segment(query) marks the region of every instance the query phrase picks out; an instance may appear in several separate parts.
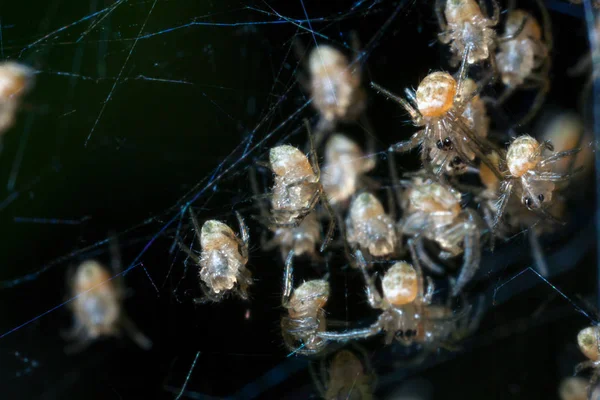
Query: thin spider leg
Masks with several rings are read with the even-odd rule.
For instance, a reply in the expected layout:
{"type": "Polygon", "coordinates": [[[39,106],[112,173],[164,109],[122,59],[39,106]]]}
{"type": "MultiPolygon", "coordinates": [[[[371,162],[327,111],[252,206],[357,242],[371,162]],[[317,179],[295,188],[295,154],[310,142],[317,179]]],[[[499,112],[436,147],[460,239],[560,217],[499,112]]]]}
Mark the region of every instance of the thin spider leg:
{"type": "Polygon", "coordinates": [[[195,264],[200,265],[200,261],[201,261],[200,257],[193,252],[189,247],[180,240],[178,239],[177,241],[178,247],[182,250],[192,259],[195,264]]]}
{"type": "Polygon", "coordinates": [[[417,125],[422,125],[422,116],[408,101],[382,87],[374,82],[371,82],[371,87],[375,89],[379,93],[392,100],[400,104],[410,115],[413,121],[417,125]]]}
{"type": "Polygon", "coordinates": [[[469,210],[469,219],[472,225],[469,229],[470,231],[464,236],[464,246],[463,265],[455,283],[452,289],[452,296],[455,297],[460,293],[465,286],[473,277],[479,268],[481,255],[479,235],[479,231],[472,220],[473,216],[469,210]]]}
{"type": "Polygon", "coordinates": [[[550,172],[538,173],[530,175],[529,178],[534,181],[543,181],[560,182],[569,180],[579,172],[581,171],[583,167],[580,167],[575,169],[572,173],[554,173],[550,172]]]}
{"type": "Polygon", "coordinates": [[[399,183],[400,181],[397,170],[397,167],[395,159],[395,151],[388,151],[388,165],[390,173],[391,180],[391,184],[396,200],[396,206],[401,206],[402,203],[401,186],[399,183]]]}
{"type": "Polygon", "coordinates": [[[318,158],[316,153],[315,146],[312,135],[309,121],[306,118],[304,121],[307,133],[309,139],[310,149],[310,164],[314,173],[316,177],[316,181],[319,182],[320,180],[320,169],[318,163],[318,158]]]}
{"type": "Polygon", "coordinates": [[[373,278],[368,275],[367,268],[367,264],[360,250],[357,250],[355,254],[360,269],[362,273],[363,277],[365,281],[365,285],[368,301],[372,308],[378,309],[382,308],[382,299],[380,294],[375,285],[373,278]]]}
{"type": "Polygon", "coordinates": [[[543,168],[550,164],[554,163],[566,157],[576,154],[581,151],[581,148],[574,148],[576,149],[572,149],[564,151],[559,152],[552,155],[539,162],[538,165],[539,168],[543,168]]]}
{"type": "Polygon", "coordinates": [[[429,270],[442,276],[445,272],[445,268],[432,260],[429,256],[424,246],[425,242],[423,238],[419,236],[416,239],[416,253],[426,266],[429,270]]]}
{"type": "Polygon", "coordinates": [[[199,242],[200,240],[201,229],[195,213],[193,211],[191,207],[191,205],[188,209],[192,222],[197,239],[198,239],[199,242]]]}
{"type": "Polygon", "coordinates": [[[250,239],[248,228],[243,219],[240,213],[236,211],[235,214],[239,224],[241,239],[236,237],[239,247],[240,253],[245,260],[249,259],[248,258],[248,253],[249,237],[250,239]]]}
{"type": "Polygon", "coordinates": [[[332,239],[334,234],[336,223],[336,218],[333,210],[330,204],[326,194],[322,190],[320,197],[321,204],[323,205],[327,212],[329,216],[330,221],[328,225],[328,230],[319,252],[323,253],[332,239]]]}
{"type": "MultiPolygon", "coordinates": [[[[527,124],[535,116],[542,106],[545,100],[547,94],[550,88],[550,83],[549,78],[547,76],[539,78],[542,80],[538,83],[536,83],[537,88],[538,86],[538,91],[532,105],[526,114],[519,120],[517,124],[522,125],[527,124]]],[[[528,79],[532,79],[531,75],[528,79]]]]}
{"type": "Polygon", "coordinates": [[[141,348],[145,350],[149,350],[152,346],[152,341],[145,335],[140,331],[127,315],[122,314],[120,323],[123,328],[133,341],[141,348]]]}
{"type": "Polygon", "coordinates": [[[493,9],[493,12],[491,20],[493,26],[497,24],[498,24],[500,17],[500,6],[497,0],[491,0],[493,9]]]}
{"type": "MultiPolygon", "coordinates": [[[[423,141],[424,133],[425,135],[425,130],[420,130],[411,136],[409,140],[396,143],[389,147],[388,152],[398,152],[400,153],[407,152],[421,145],[423,141]]],[[[422,151],[425,152],[425,149],[422,151]]]]}
{"type": "Polygon", "coordinates": [[[462,87],[467,76],[468,68],[468,58],[471,52],[472,44],[468,44],[466,48],[461,64],[458,74],[457,83],[457,87],[455,97],[455,101],[462,102],[462,87]]]}
{"type": "Polygon", "coordinates": [[[501,195],[499,199],[496,207],[497,211],[493,222],[492,229],[492,234],[495,234],[495,231],[505,211],[511,196],[514,183],[512,179],[507,181],[503,182],[501,189],[501,195]]]}
{"type": "Polygon", "coordinates": [[[322,339],[337,341],[347,341],[357,339],[361,339],[368,338],[377,334],[381,332],[382,328],[381,324],[378,320],[368,328],[358,329],[342,332],[320,332],[315,335],[322,339]]]}
{"type": "Polygon", "coordinates": [[[417,274],[417,299],[423,299],[423,276],[421,267],[418,255],[414,243],[414,239],[409,239],[408,244],[409,250],[413,263],[415,269],[417,274]]]}
{"type": "Polygon", "coordinates": [[[283,280],[283,284],[282,307],[288,308],[293,286],[293,259],[295,253],[293,247],[288,254],[285,264],[285,270],[283,280]]]}

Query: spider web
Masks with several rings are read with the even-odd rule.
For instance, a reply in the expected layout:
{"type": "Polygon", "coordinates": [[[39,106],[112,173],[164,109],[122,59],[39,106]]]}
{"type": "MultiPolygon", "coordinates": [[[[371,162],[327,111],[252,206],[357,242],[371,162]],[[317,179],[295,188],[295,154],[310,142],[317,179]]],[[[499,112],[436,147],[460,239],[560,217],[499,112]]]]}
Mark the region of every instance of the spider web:
{"type": "MultiPolygon", "coordinates": [[[[7,234],[2,248],[0,348],[15,366],[7,380],[20,398],[132,397],[143,393],[166,398],[257,398],[284,381],[302,388],[307,360],[287,356],[278,331],[281,267],[274,258],[258,254],[260,230],[252,229],[251,268],[257,281],[251,303],[232,302],[194,307],[191,301],[197,294],[197,276],[175,244],[178,237],[191,245],[196,240],[188,225],[188,209],[192,206],[201,220],[220,219],[232,223],[234,209],[247,217],[256,213],[247,170],[265,157],[269,148],[278,143],[305,144],[303,117],[316,121],[310,100],[297,83],[303,72],[292,47],[297,39],[309,48],[316,43],[331,43],[351,54],[350,32],[357,31],[364,46],[356,61],[365,66],[365,82],[375,80],[398,92],[417,83],[428,71],[445,64],[435,42],[435,24],[429,6],[413,1],[296,2],[252,1],[195,2],[190,0],[110,1],[52,0],[46,4],[3,4],[0,8],[0,58],[23,61],[36,70],[36,85],[21,109],[16,126],[5,136],[0,161],[0,182],[7,182],[0,203],[0,218],[7,234]],[[97,343],[81,354],[65,355],[61,332],[70,326],[68,287],[65,282],[69,268],[90,257],[109,263],[108,243],[113,232],[122,250],[123,268],[114,278],[124,276],[131,293],[126,302],[127,313],[154,342],[154,348],[145,354],[129,341],[97,343]],[[411,61],[399,66],[389,54],[395,49],[411,61]]],[[[379,99],[371,117],[375,123],[377,149],[382,149],[413,131],[399,107],[379,99]]],[[[349,290],[355,277],[347,276],[340,289],[344,297],[338,302],[346,323],[355,320],[354,304],[364,302],[361,294],[349,290]]],[[[502,287],[503,293],[520,293],[516,287],[502,287]]],[[[382,180],[387,175],[385,166],[376,170],[382,180]]],[[[569,249],[563,265],[573,266],[569,249]]],[[[507,268],[509,261],[499,261],[497,269],[507,268]]],[[[385,154],[376,153],[380,164],[385,164],[385,154]]],[[[357,128],[356,136],[365,134],[364,129],[357,128]]],[[[499,277],[491,289],[501,287],[499,277]]],[[[370,354],[386,351],[379,347],[370,354]]]]}

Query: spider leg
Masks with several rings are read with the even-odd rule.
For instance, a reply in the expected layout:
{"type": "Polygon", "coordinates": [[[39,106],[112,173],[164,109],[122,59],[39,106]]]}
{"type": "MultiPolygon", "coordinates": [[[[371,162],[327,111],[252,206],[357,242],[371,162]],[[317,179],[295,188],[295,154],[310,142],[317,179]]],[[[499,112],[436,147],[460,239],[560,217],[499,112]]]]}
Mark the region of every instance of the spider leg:
{"type": "Polygon", "coordinates": [[[544,277],[548,277],[549,271],[538,236],[535,232],[535,230],[530,228],[528,231],[528,237],[534,261],[535,261],[536,270],[544,277]]]}
{"type": "Polygon", "coordinates": [[[405,141],[399,142],[391,146],[388,150],[388,152],[407,152],[421,145],[423,141],[423,137],[425,133],[425,130],[420,130],[411,136],[409,140],[405,141]]]}
{"type": "Polygon", "coordinates": [[[538,163],[538,167],[543,168],[562,159],[563,158],[573,155],[581,151],[581,148],[574,148],[576,149],[572,149],[556,153],[548,157],[538,163]]]}
{"type": "Polygon", "coordinates": [[[380,294],[374,283],[374,276],[373,278],[368,275],[367,268],[367,264],[360,250],[357,250],[355,254],[361,271],[365,282],[367,296],[369,303],[372,308],[378,309],[382,309],[382,299],[380,294]]]}
{"type": "Polygon", "coordinates": [[[283,281],[282,307],[288,308],[293,286],[293,259],[295,254],[294,249],[291,249],[286,259],[285,265],[285,269],[283,281]]]}
{"type": "Polygon", "coordinates": [[[152,341],[138,329],[131,319],[126,315],[122,313],[120,323],[123,328],[133,341],[141,348],[145,350],[149,350],[152,346],[152,341]]]}
{"type": "Polygon", "coordinates": [[[502,43],[516,39],[521,33],[523,30],[527,21],[529,20],[529,16],[525,16],[518,27],[513,33],[504,35],[500,38],[498,40],[499,43],[502,43]]]}
{"type": "Polygon", "coordinates": [[[467,233],[464,238],[464,246],[463,265],[455,283],[452,289],[452,296],[455,297],[461,292],[464,287],[473,277],[479,268],[481,255],[480,242],[479,237],[480,233],[474,220],[476,217],[473,211],[468,209],[464,211],[467,212],[469,216],[467,231],[467,233]]]}
{"type": "Polygon", "coordinates": [[[532,105],[527,113],[519,120],[517,124],[522,125],[527,123],[535,116],[542,106],[548,92],[550,88],[550,81],[548,77],[541,74],[539,77],[533,76],[529,76],[528,79],[536,79],[536,86],[539,88],[535,98],[532,105]]]}
{"type": "Polygon", "coordinates": [[[235,214],[238,221],[240,230],[241,238],[236,237],[236,241],[238,242],[240,253],[244,259],[244,260],[248,261],[248,253],[249,239],[250,237],[247,225],[245,223],[240,213],[236,211],[235,214]]]}
{"type": "Polygon", "coordinates": [[[501,189],[501,194],[496,207],[497,211],[491,228],[492,230],[492,234],[495,234],[496,229],[505,211],[511,196],[514,183],[512,179],[507,181],[503,182],[501,189]]]}
{"type": "Polygon", "coordinates": [[[408,101],[382,87],[374,82],[371,82],[371,87],[375,89],[379,93],[392,100],[400,104],[409,114],[416,125],[422,125],[423,121],[423,118],[419,111],[412,106],[408,101]]]}
{"type": "Polygon", "coordinates": [[[571,179],[575,175],[584,167],[580,167],[576,169],[571,173],[557,173],[547,172],[539,173],[530,176],[530,179],[536,181],[545,181],[558,182],[567,181],[571,179]]]}
{"type": "Polygon", "coordinates": [[[358,329],[342,332],[320,332],[315,335],[320,338],[328,340],[339,341],[348,341],[350,340],[367,338],[375,335],[381,332],[382,330],[381,322],[379,320],[367,328],[358,329]]]}
{"type": "Polygon", "coordinates": [[[329,221],[327,234],[324,239],[319,252],[323,253],[332,239],[334,234],[336,223],[336,219],[335,214],[328,200],[325,192],[321,191],[320,199],[321,203],[327,212],[329,217],[329,221]]]}
{"type": "Polygon", "coordinates": [[[425,265],[430,271],[440,275],[443,275],[445,272],[445,268],[432,260],[425,248],[425,242],[422,236],[417,236],[414,241],[412,239],[411,241],[415,247],[415,255],[418,260],[422,260],[425,265]],[[416,244],[413,242],[416,241],[416,244]]]}
{"type": "Polygon", "coordinates": [[[435,3],[435,11],[439,26],[441,31],[446,31],[447,29],[447,24],[445,20],[444,13],[444,9],[443,5],[442,0],[436,0],[435,3]]]}
{"type": "Polygon", "coordinates": [[[177,243],[178,247],[182,250],[187,254],[187,256],[191,258],[195,264],[200,265],[200,257],[194,253],[191,249],[180,240],[178,238],[177,243]]]}

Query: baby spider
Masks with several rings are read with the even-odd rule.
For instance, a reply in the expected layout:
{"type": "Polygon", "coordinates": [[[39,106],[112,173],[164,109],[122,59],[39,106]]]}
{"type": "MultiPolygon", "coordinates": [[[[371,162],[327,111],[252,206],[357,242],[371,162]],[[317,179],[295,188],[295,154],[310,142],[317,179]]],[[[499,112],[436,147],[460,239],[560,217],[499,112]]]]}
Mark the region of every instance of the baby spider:
{"type": "Polygon", "coordinates": [[[596,385],[598,378],[600,375],[600,328],[597,326],[591,326],[580,331],[577,336],[577,340],[580,351],[588,358],[588,361],[582,362],[577,365],[575,371],[576,374],[586,369],[592,368],[593,370],[588,386],[588,396],[591,400],[592,393],[596,385]]]}
{"type": "Polygon", "coordinates": [[[288,315],[281,318],[282,334],[286,347],[295,353],[303,355],[312,355],[321,351],[326,345],[326,341],[316,336],[316,332],[323,332],[326,328],[325,312],[323,308],[328,299],[330,292],[329,283],[324,279],[307,281],[303,283],[292,292],[293,280],[293,265],[289,256],[285,270],[283,284],[282,306],[287,309],[288,315]]]}
{"type": "Polygon", "coordinates": [[[440,274],[444,273],[444,268],[435,263],[428,255],[425,246],[424,239],[430,240],[438,244],[440,248],[439,258],[444,260],[463,254],[463,266],[452,288],[452,296],[457,296],[474,275],[479,267],[481,253],[480,242],[482,222],[477,213],[469,208],[461,208],[461,194],[451,187],[430,179],[414,178],[412,182],[407,182],[407,188],[404,194],[404,206],[405,214],[401,223],[402,234],[414,237],[409,243],[414,249],[414,254],[429,269],[440,274]]]}
{"type": "Polygon", "coordinates": [[[125,295],[125,290],[120,272],[120,257],[115,244],[110,246],[113,253],[113,268],[112,272],[98,262],[93,260],[84,261],[74,271],[69,279],[71,294],[73,300],[69,305],[73,312],[74,324],[71,330],[65,334],[65,339],[76,341],[65,349],[68,353],[82,350],[99,337],[108,336],[120,336],[124,329],[134,342],[143,349],[149,349],[153,344],[144,334],[140,332],[123,310],[123,303],[125,295]],[[116,274],[113,278],[112,274],[116,274]]]}
{"type": "MultiPolygon", "coordinates": [[[[310,76],[309,82],[303,85],[309,89],[314,108],[319,112],[320,119],[316,129],[316,146],[319,146],[325,134],[333,130],[338,122],[355,122],[363,115],[366,108],[366,92],[361,83],[361,67],[360,60],[356,57],[351,63],[341,51],[329,45],[317,45],[309,54],[307,65],[310,76]]],[[[352,48],[357,57],[361,54],[357,36],[352,34],[352,48]]],[[[296,42],[297,51],[299,56],[303,56],[305,52],[300,43],[296,42]]]]}
{"type": "Polygon", "coordinates": [[[490,121],[487,112],[485,102],[478,94],[479,90],[476,82],[469,78],[465,78],[461,87],[462,93],[461,97],[465,99],[471,99],[466,105],[464,109],[463,116],[466,119],[468,128],[479,137],[486,138],[488,135],[490,121]]]}
{"type": "Polygon", "coordinates": [[[359,146],[353,141],[341,134],[336,133],[330,137],[325,146],[325,157],[322,175],[322,182],[323,186],[331,205],[346,204],[352,195],[354,195],[358,188],[368,183],[364,174],[372,170],[375,166],[375,160],[365,154],[359,146]]]}
{"type": "Polygon", "coordinates": [[[371,257],[388,257],[393,255],[398,251],[399,241],[397,235],[395,217],[386,214],[382,204],[375,196],[370,193],[364,192],[354,198],[351,204],[348,216],[346,220],[346,239],[351,248],[355,250],[359,249],[371,257]]]}
{"type": "Polygon", "coordinates": [[[15,116],[22,96],[28,92],[33,84],[34,71],[30,68],[21,64],[9,61],[0,63],[0,135],[8,130],[14,123],[15,116]]]}
{"type": "Polygon", "coordinates": [[[180,248],[201,268],[199,274],[201,281],[201,288],[205,297],[193,300],[197,303],[212,301],[217,302],[233,290],[240,297],[244,300],[248,299],[248,286],[253,283],[251,272],[245,267],[248,260],[249,232],[240,214],[235,212],[240,228],[241,238],[237,237],[229,226],[221,222],[214,220],[207,221],[200,227],[196,216],[190,208],[190,215],[196,234],[200,234],[199,241],[202,249],[199,256],[184,244],[179,242],[180,248]]]}
{"type": "MultiPolygon", "coordinates": [[[[501,104],[518,89],[537,88],[538,92],[531,108],[519,122],[521,124],[527,123],[537,112],[542,105],[550,84],[548,75],[550,66],[550,44],[545,43],[542,39],[542,29],[534,17],[526,11],[516,9],[509,12],[506,22],[504,35],[499,40],[499,51],[496,56],[497,69],[502,82],[507,87],[495,104],[501,104]]],[[[549,27],[546,27],[545,40],[549,43],[549,27]]],[[[547,25],[550,19],[545,17],[547,25]]],[[[546,9],[542,8],[542,12],[546,13],[546,9]]]]}
{"type": "Polygon", "coordinates": [[[474,108],[478,106],[471,103],[477,94],[470,82],[465,87],[465,68],[462,68],[457,80],[446,72],[433,72],[423,79],[419,85],[416,94],[410,90],[406,90],[407,97],[414,105],[373,83],[372,86],[387,97],[400,103],[410,115],[415,125],[422,128],[407,141],[400,142],[391,146],[389,151],[406,152],[420,146],[423,166],[432,170],[437,175],[445,172],[452,174],[463,173],[466,169],[466,164],[472,164],[476,156],[491,168],[495,170],[484,155],[490,147],[489,142],[478,134],[487,133],[487,127],[481,124],[481,115],[475,117],[474,108]]]}
{"type": "Polygon", "coordinates": [[[332,360],[328,360],[327,356],[321,360],[320,377],[316,374],[311,365],[310,371],[314,382],[321,397],[326,400],[368,400],[373,399],[373,389],[375,377],[371,370],[367,354],[360,348],[363,363],[352,350],[343,349],[335,353],[332,360]]]}
{"type": "Polygon", "coordinates": [[[588,394],[588,381],[580,377],[569,377],[563,379],[561,383],[559,388],[559,392],[560,400],[596,400],[600,399],[600,390],[596,387],[593,391],[591,397],[588,394]]]}
{"type": "MultiPolygon", "coordinates": [[[[312,136],[309,132],[309,137],[311,141],[311,162],[308,157],[295,147],[287,145],[278,146],[270,150],[270,167],[275,175],[271,198],[271,228],[290,227],[298,227],[305,217],[312,212],[319,200],[329,214],[330,220],[328,231],[326,237],[321,246],[322,253],[333,236],[335,225],[335,217],[324,192],[320,177],[320,171],[312,142],[312,136]]],[[[308,122],[306,122],[308,130],[308,122]]]]}
{"type": "Polygon", "coordinates": [[[440,310],[436,307],[429,309],[434,291],[433,283],[429,281],[425,292],[422,272],[417,259],[414,259],[414,267],[406,262],[398,262],[387,270],[382,280],[383,297],[379,292],[372,277],[368,275],[366,263],[360,251],[356,250],[356,257],[366,283],[366,292],[370,306],[381,311],[377,321],[367,328],[341,332],[322,332],[317,335],[326,340],[345,341],[373,336],[382,331],[386,333],[385,344],[391,344],[394,338],[404,345],[408,346],[417,343],[429,348],[442,344],[451,337],[460,322],[463,321],[469,310],[465,308],[462,313],[454,315],[445,315],[439,319],[440,310]]]}
{"type": "MultiPolygon", "coordinates": [[[[442,0],[436,0],[436,13],[441,30],[439,36],[440,42],[446,44],[450,43],[450,49],[453,55],[450,61],[451,66],[456,66],[461,59],[466,58],[468,65],[487,60],[493,52],[496,44],[496,32],[494,28],[498,24],[500,13],[500,8],[496,0],[491,0],[494,10],[491,18],[486,17],[475,0],[447,0],[444,9],[442,0]]],[[[484,0],[480,4],[484,5],[484,0]]]]}
{"type": "Polygon", "coordinates": [[[528,209],[553,220],[555,219],[547,210],[547,205],[552,204],[552,196],[556,186],[555,183],[569,180],[577,170],[572,173],[551,172],[553,164],[564,158],[576,154],[580,149],[573,149],[555,153],[546,157],[542,156],[544,149],[553,150],[552,144],[547,141],[540,143],[531,136],[524,135],[516,138],[510,145],[506,155],[506,162],[508,173],[501,185],[500,192],[494,226],[499,222],[505,211],[509,202],[514,187],[522,202],[528,209]]]}

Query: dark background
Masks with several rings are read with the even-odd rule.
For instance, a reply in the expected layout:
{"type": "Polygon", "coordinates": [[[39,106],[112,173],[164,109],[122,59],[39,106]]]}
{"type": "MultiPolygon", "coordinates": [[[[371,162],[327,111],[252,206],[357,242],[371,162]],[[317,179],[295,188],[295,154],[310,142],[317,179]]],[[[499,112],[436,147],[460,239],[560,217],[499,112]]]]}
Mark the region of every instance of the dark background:
{"type": "MultiPolygon", "coordinates": [[[[296,37],[309,47],[314,38],[296,25],[306,19],[300,2],[201,1],[144,1],[123,3],[86,35],[94,19],[71,24],[115,2],[56,0],[1,3],[2,56],[28,63],[39,71],[35,88],[26,100],[17,125],[6,135],[0,161],[0,182],[16,182],[0,197],[0,224],[4,228],[0,251],[0,385],[5,399],[175,398],[199,352],[185,395],[194,398],[316,398],[305,359],[289,355],[282,343],[279,328],[282,263],[277,252],[260,252],[261,227],[248,219],[252,229],[251,269],[256,279],[249,304],[233,299],[218,304],[194,306],[191,299],[199,294],[195,267],[185,268],[183,255],[172,248],[180,207],[191,201],[200,219],[217,218],[234,224],[232,210],[255,215],[246,170],[277,142],[304,145],[303,117],[315,118],[311,107],[295,114],[308,100],[295,82],[298,64],[290,45],[296,37]],[[117,231],[125,267],[142,261],[125,276],[131,292],[125,303],[128,314],[154,342],[152,351],[142,352],[127,337],[99,341],[77,355],[66,355],[61,335],[72,323],[68,306],[56,307],[69,298],[66,272],[83,259],[93,257],[107,263],[110,259],[105,238],[117,231]],[[293,22],[261,24],[265,21],[280,21],[269,6],[293,22]],[[21,218],[57,219],[54,223],[24,222],[21,218]]],[[[471,297],[485,296],[488,311],[477,334],[457,353],[440,352],[419,365],[409,365],[415,355],[397,345],[385,347],[379,337],[363,343],[379,376],[377,398],[388,398],[390,392],[411,385],[421,388],[421,398],[555,399],[559,383],[582,358],[575,345],[575,334],[590,321],[532,273],[525,273],[501,289],[502,304],[492,307],[489,296],[501,283],[531,264],[524,234],[485,258],[471,297]]],[[[304,1],[313,29],[341,48],[348,45],[350,31],[356,31],[365,47],[365,82],[373,80],[397,93],[416,84],[432,69],[447,68],[447,54],[435,41],[437,29],[430,2],[304,1]]],[[[552,281],[576,302],[595,291],[595,251],[591,250],[593,189],[589,184],[582,199],[573,202],[574,220],[563,236],[545,242],[550,264],[558,264],[552,281]]],[[[575,109],[586,77],[570,78],[565,72],[589,49],[583,22],[581,8],[554,1],[551,12],[554,37],[552,85],[544,115],[575,109]]],[[[341,268],[344,262],[334,260],[333,293],[327,311],[351,324],[372,321],[358,277],[341,268]]],[[[402,109],[369,90],[369,117],[374,125],[378,152],[412,132],[402,109]]],[[[523,94],[500,110],[496,120],[515,120],[532,95],[523,94]]],[[[305,267],[297,280],[322,276],[322,266],[305,267]]],[[[185,216],[179,232],[186,242],[193,240],[185,216]]],[[[381,155],[376,177],[387,180],[385,161],[381,155]]],[[[365,135],[354,126],[347,132],[361,142],[365,135]]],[[[408,155],[400,164],[410,169],[417,155],[408,155]]],[[[536,120],[532,126],[516,127],[517,132],[536,132],[536,120]]],[[[535,12],[535,3],[524,1],[518,5],[535,12]]]]}

